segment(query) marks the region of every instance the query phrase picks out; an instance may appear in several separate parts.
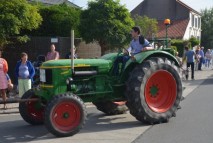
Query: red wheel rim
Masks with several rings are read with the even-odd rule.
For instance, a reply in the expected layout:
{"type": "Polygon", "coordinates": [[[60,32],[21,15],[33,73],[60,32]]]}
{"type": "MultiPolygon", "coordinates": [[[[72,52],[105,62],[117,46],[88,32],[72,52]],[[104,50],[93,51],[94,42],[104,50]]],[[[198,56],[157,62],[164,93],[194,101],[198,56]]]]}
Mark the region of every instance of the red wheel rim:
{"type": "Polygon", "coordinates": [[[177,93],[177,88],[176,81],[172,74],[167,71],[163,70],[160,70],[151,75],[149,79],[147,81],[145,88],[145,98],[146,102],[150,109],[154,111],[154,112],[161,113],[168,111],[173,105],[176,99],[177,93]]]}
{"type": "MultiPolygon", "coordinates": [[[[35,119],[41,121],[43,121],[44,113],[44,108],[42,107],[41,106],[38,102],[39,101],[28,101],[30,102],[26,102],[27,106],[27,108],[29,115],[33,117],[35,119]]],[[[33,98],[37,98],[35,97],[30,97],[33,98]]]]}
{"type": "Polygon", "coordinates": [[[51,119],[53,124],[58,130],[66,132],[71,130],[78,126],[80,122],[81,118],[81,113],[79,107],[79,106],[74,103],[66,101],[64,101],[56,105],[51,114],[51,119]]]}

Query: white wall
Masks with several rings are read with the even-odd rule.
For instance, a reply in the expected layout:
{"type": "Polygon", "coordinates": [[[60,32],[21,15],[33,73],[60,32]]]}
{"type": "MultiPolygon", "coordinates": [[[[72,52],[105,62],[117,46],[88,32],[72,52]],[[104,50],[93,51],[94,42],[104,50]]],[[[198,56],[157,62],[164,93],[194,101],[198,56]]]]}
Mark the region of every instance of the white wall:
{"type": "Polygon", "coordinates": [[[200,41],[201,39],[201,16],[192,12],[190,12],[189,15],[190,19],[185,33],[183,39],[186,40],[187,40],[192,37],[198,38],[200,41]],[[200,22],[197,21],[199,21],[200,19],[200,22]]]}

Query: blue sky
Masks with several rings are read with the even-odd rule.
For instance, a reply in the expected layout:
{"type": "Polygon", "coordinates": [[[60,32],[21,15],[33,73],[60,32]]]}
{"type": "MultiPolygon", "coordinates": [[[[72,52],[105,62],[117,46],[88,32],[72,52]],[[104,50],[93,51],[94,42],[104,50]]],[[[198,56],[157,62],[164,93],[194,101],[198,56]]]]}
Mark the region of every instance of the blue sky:
{"type": "MultiPolygon", "coordinates": [[[[213,0],[182,0],[182,2],[183,2],[194,9],[200,12],[200,10],[205,8],[209,8],[213,7],[213,0]]],[[[143,1],[144,0],[120,0],[121,4],[125,4],[127,8],[130,11],[143,1]]],[[[81,7],[86,8],[87,6],[87,4],[88,0],[68,0],[70,1],[81,7]]]]}

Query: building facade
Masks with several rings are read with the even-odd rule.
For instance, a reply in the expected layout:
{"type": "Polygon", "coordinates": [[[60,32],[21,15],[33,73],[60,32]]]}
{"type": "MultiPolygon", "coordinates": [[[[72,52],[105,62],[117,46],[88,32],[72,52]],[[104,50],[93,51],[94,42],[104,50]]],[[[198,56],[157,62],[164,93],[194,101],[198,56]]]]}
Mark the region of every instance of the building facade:
{"type": "Polygon", "coordinates": [[[199,41],[201,37],[201,14],[181,1],[179,0],[144,0],[135,8],[131,11],[132,16],[137,15],[135,14],[142,16],[148,16],[149,18],[153,18],[157,19],[159,31],[158,30],[157,37],[160,38],[164,38],[166,34],[166,27],[164,24],[164,20],[168,18],[171,20],[171,24],[168,29],[168,37],[170,38],[181,39],[186,40],[192,37],[196,37],[199,41]]]}

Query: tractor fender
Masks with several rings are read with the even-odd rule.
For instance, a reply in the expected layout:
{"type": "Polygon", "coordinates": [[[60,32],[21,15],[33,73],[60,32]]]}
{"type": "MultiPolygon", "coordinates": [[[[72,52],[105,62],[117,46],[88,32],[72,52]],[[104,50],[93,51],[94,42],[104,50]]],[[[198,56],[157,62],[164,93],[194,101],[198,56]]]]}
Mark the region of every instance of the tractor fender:
{"type": "Polygon", "coordinates": [[[168,52],[160,50],[148,50],[150,51],[145,51],[137,54],[133,57],[135,57],[135,60],[128,60],[125,66],[124,72],[121,77],[121,80],[124,81],[126,80],[129,74],[136,65],[140,64],[144,61],[150,58],[151,57],[163,57],[167,58],[171,61],[174,61],[176,66],[180,67],[180,63],[178,61],[175,56],[174,56],[168,52]]]}
{"type": "Polygon", "coordinates": [[[135,58],[135,60],[134,61],[130,59],[131,60],[128,60],[125,66],[125,69],[129,67],[129,65],[131,65],[133,63],[140,64],[145,60],[151,57],[165,57],[175,62],[175,65],[180,66],[179,62],[178,61],[175,56],[174,56],[168,52],[164,51],[156,50],[149,50],[151,51],[147,51],[139,53],[134,56],[135,58]]]}

